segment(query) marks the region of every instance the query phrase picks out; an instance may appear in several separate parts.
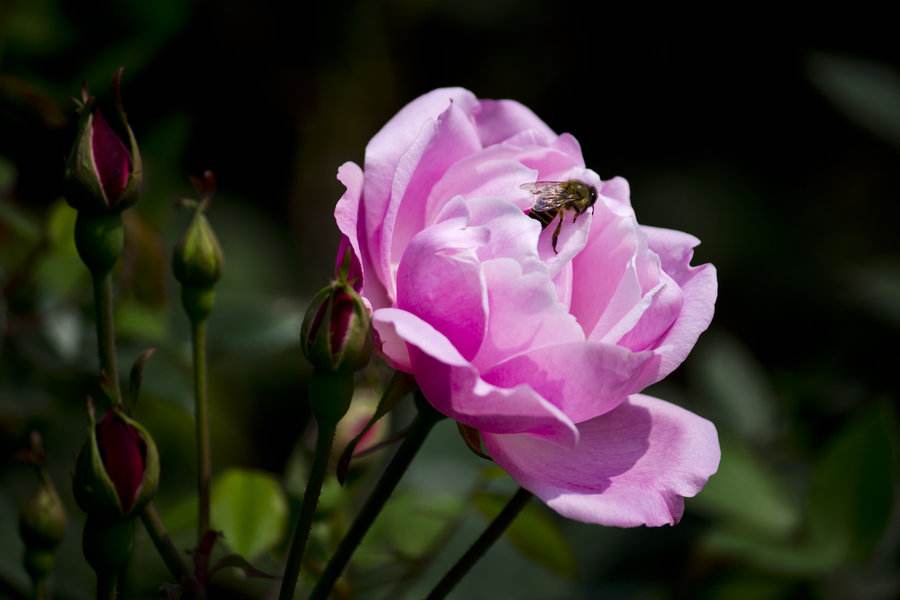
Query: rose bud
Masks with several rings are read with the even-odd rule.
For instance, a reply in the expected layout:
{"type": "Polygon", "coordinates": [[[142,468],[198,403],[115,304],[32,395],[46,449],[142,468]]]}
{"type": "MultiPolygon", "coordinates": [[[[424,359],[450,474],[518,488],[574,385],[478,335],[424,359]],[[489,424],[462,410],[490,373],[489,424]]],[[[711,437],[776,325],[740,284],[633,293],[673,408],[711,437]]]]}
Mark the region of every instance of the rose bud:
{"type": "Polygon", "coordinates": [[[205,206],[202,202],[197,208],[189,226],[175,247],[172,260],[172,266],[175,278],[182,284],[182,303],[191,320],[205,320],[211,312],[215,297],[214,286],[221,276],[224,260],[220,245],[204,213],[205,206]]]}
{"type": "Polygon", "coordinates": [[[156,492],[159,475],[159,461],[156,446],[148,432],[139,424],[122,413],[120,409],[114,407],[108,411],[95,426],[92,412],[89,438],[78,457],[74,482],[74,495],[79,506],[90,516],[110,521],[135,515],[156,492]]]}
{"type": "Polygon", "coordinates": [[[304,354],[317,371],[328,373],[352,373],[364,367],[370,359],[372,348],[372,338],[369,311],[359,294],[348,283],[338,280],[321,290],[313,299],[306,313],[301,330],[301,345],[304,354]]]}
{"type": "Polygon", "coordinates": [[[118,213],[132,205],[137,201],[142,183],[142,163],[139,149],[123,108],[120,88],[122,69],[118,69],[113,80],[116,101],[112,120],[108,120],[96,105],[96,100],[88,94],[86,86],[82,92],[82,100],[78,102],[79,120],[76,141],[68,159],[65,172],[65,196],[70,205],[78,211],[93,214],[118,213]]]}
{"type": "Polygon", "coordinates": [[[21,509],[19,520],[19,531],[25,546],[24,563],[25,568],[34,581],[40,581],[47,577],[54,567],[54,550],[63,539],[66,527],[66,518],[65,511],[54,485],[45,471],[41,469],[39,486],[34,494],[21,509]]]}

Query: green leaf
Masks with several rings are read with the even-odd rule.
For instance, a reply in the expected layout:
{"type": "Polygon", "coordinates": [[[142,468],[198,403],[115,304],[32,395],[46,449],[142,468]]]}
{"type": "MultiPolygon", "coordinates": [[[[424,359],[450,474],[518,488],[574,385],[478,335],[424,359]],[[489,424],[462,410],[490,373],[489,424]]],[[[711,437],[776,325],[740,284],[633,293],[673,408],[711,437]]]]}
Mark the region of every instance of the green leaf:
{"type": "Polygon", "coordinates": [[[752,355],[749,350],[734,337],[718,333],[703,340],[696,359],[690,363],[692,376],[706,395],[713,403],[715,414],[709,416],[721,430],[734,432],[750,440],[764,443],[770,440],[775,429],[776,420],[773,408],[774,393],[764,369],[752,355]]]}
{"type": "Polygon", "coordinates": [[[277,480],[271,475],[262,471],[245,469],[230,469],[219,476],[212,485],[211,519],[213,528],[222,531],[225,543],[236,552],[251,559],[272,548],[280,542],[286,530],[288,513],[287,499],[277,480]]]}
{"type": "Polygon", "coordinates": [[[705,537],[702,545],[705,552],[740,560],[761,569],[775,573],[794,575],[814,575],[829,572],[839,564],[841,557],[839,549],[835,546],[807,541],[794,543],[769,539],[752,530],[733,530],[721,529],[714,531],[705,537]]]}
{"type": "Polygon", "coordinates": [[[895,480],[895,454],[897,446],[894,413],[887,404],[878,403],[853,419],[829,445],[813,472],[809,513],[811,532],[815,539],[823,543],[839,546],[846,557],[852,561],[867,558],[883,534],[888,523],[894,496],[895,480]]]}
{"type": "Polygon", "coordinates": [[[823,54],[818,54],[811,59],[809,65],[809,76],[814,85],[851,119],[874,134],[896,145],[900,145],[900,73],[888,65],[866,60],[823,54]]]}
{"type": "Polygon", "coordinates": [[[372,528],[367,544],[364,540],[365,552],[376,557],[379,554],[373,546],[386,545],[405,557],[414,560],[431,550],[433,545],[446,533],[454,518],[462,513],[464,505],[460,498],[452,496],[431,496],[418,491],[405,491],[393,495],[372,528]]]}
{"type": "Polygon", "coordinates": [[[797,526],[799,519],[796,503],[786,493],[781,484],[746,447],[737,440],[722,436],[720,440],[722,458],[718,472],[713,476],[700,494],[689,501],[689,507],[709,513],[725,521],[725,526],[742,526],[751,528],[769,536],[783,538],[787,537],[797,526]]]}
{"type": "MultiPolygon", "coordinates": [[[[573,550],[563,535],[554,519],[542,506],[535,502],[529,502],[508,528],[505,534],[510,543],[524,556],[552,572],[567,578],[574,578],[577,573],[577,561],[573,550]]],[[[488,519],[493,519],[503,508],[509,500],[509,496],[482,491],[474,496],[473,501],[476,508],[488,519]]]]}

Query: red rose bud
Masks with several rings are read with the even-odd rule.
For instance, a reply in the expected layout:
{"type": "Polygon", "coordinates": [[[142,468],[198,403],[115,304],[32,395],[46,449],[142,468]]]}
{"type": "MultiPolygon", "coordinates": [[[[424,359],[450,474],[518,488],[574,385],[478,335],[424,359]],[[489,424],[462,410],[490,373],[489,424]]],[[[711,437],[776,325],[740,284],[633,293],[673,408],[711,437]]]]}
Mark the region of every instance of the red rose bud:
{"type": "Polygon", "coordinates": [[[108,520],[113,520],[134,515],[153,496],[157,488],[159,473],[158,453],[154,442],[145,429],[114,407],[107,412],[96,426],[92,425],[87,442],[79,455],[75,476],[74,491],[76,500],[81,508],[90,516],[108,520]]]}
{"type": "Polygon", "coordinates": [[[335,373],[352,373],[364,367],[370,359],[372,347],[372,336],[369,312],[362,299],[352,286],[345,281],[336,281],[316,294],[306,312],[301,331],[301,343],[303,352],[317,371],[335,373]]]}
{"type": "Polygon", "coordinates": [[[120,212],[137,202],[142,181],[142,166],[140,152],[121,103],[120,82],[122,73],[121,68],[114,77],[116,100],[114,118],[110,123],[96,106],[96,101],[84,89],[79,107],[79,121],[76,141],[67,161],[65,177],[65,194],[68,202],[77,210],[92,214],[120,212]]]}

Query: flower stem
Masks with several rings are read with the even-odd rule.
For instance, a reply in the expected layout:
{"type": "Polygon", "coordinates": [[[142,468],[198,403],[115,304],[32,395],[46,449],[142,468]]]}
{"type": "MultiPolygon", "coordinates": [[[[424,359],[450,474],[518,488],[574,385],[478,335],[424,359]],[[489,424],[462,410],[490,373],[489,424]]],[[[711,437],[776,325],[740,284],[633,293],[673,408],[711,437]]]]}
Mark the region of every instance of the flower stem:
{"type": "Polygon", "coordinates": [[[289,600],[293,597],[302,562],[303,555],[318,502],[322,485],[325,477],[335,434],[335,425],[324,422],[318,424],[317,441],[315,453],[299,516],[289,554],[282,582],[282,586],[279,596],[280,600],[289,600]]]}
{"type": "Polygon", "coordinates": [[[349,562],[354,552],[386,503],[405,472],[432,429],[444,416],[433,409],[421,395],[417,392],[416,403],[418,412],[407,436],[388,465],[372,492],[329,562],[311,594],[311,600],[323,600],[328,597],[337,580],[349,562]]]}
{"type": "Polygon", "coordinates": [[[193,356],[195,395],[195,419],[198,466],[198,544],[210,526],[210,497],[211,463],[210,438],[208,414],[208,397],[206,347],[206,320],[192,320],[193,356]]]}
{"type": "Polygon", "coordinates": [[[184,556],[173,543],[155,507],[152,502],[146,505],[140,514],[141,519],[149,536],[170,572],[186,589],[197,595],[200,589],[192,573],[192,567],[184,556]]]}
{"type": "Polygon", "coordinates": [[[532,497],[532,493],[520,487],[503,509],[494,519],[481,535],[439,582],[426,598],[430,600],[439,600],[446,597],[475,564],[500,537],[532,497]]]}
{"type": "MultiPolygon", "coordinates": [[[[114,402],[118,404],[122,403],[118,374],[114,317],[112,271],[101,274],[91,270],[94,294],[99,358],[101,371],[105,373],[114,394],[114,402]]],[[[194,589],[200,589],[193,576],[191,565],[185,559],[177,549],[166,531],[155,507],[151,500],[140,513],[142,521],[157,550],[174,577],[181,582],[193,582],[194,589]]],[[[116,583],[113,579],[112,592],[114,598],[116,583]]],[[[98,598],[101,591],[100,586],[102,580],[98,580],[98,598]]],[[[108,578],[103,578],[103,585],[109,585],[108,578]]]]}
{"type": "Polygon", "coordinates": [[[35,600],[46,600],[48,597],[48,585],[46,579],[41,579],[41,580],[34,582],[33,596],[35,600]]]}
{"type": "Polygon", "coordinates": [[[103,274],[92,272],[92,277],[95,306],[98,349],[100,368],[105,375],[113,391],[113,402],[119,405],[122,401],[119,384],[114,323],[113,300],[113,286],[111,270],[103,274]]]}
{"type": "Polygon", "coordinates": [[[97,600],[115,600],[118,596],[117,592],[118,582],[118,576],[109,574],[98,574],[97,579],[97,600]]]}

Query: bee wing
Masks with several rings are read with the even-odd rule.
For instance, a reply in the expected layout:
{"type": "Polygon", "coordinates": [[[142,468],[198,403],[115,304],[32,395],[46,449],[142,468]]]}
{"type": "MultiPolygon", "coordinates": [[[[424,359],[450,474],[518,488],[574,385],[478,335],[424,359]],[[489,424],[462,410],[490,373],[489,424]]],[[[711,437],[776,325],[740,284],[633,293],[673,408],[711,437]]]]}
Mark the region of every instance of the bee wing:
{"type": "Polygon", "coordinates": [[[520,185],[520,189],[526,190],[536,196],[536,200],[532,210],[537,212],[553,210],[564,206],[568,201],[572,200],[572,195],[566,182],[554,181],[539,181],[531,183],[527,183],[520,185]]]}

